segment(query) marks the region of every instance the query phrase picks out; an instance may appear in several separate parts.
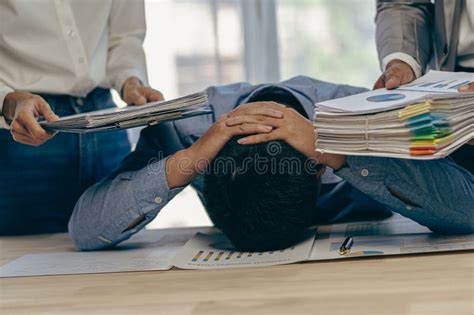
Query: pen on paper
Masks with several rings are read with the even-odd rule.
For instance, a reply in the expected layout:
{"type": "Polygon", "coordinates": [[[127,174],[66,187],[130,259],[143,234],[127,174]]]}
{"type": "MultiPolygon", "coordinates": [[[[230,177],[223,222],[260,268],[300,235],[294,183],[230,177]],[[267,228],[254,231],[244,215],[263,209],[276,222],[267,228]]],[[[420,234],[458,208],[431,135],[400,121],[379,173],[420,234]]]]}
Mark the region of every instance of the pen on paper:
{"type": "Polygon", "coordinates": [[[353,238],[350,236],[346,238],[342,244],[339,250],[339,254],[342,255],[346,255],[350,253],[352,245],[353,245],[353,238]]]}

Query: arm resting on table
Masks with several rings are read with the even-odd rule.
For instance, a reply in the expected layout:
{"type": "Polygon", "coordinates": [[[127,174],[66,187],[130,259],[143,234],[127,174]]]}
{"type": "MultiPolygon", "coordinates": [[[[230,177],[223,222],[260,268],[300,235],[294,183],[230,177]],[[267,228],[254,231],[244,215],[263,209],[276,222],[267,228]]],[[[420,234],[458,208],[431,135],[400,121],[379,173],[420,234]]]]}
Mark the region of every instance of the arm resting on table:
{"type": "Polygon", "coordinates": [[[121,173],[112,178],[105,179],[88,189],[80,198],[76,205],[69,223],[69,235],[78,249],[85,250],[96,250],[111,247],[129,238],[154,219],[159,212],[182,188],[169,189],[166,178],[165,172],[166,158],[139,170],[121,173]]]}
{"type": "Polygon", "coordinates": [[[444,234],[462,234],[474,232],[474,178],[472,174],[449,159],[445,159],[425,161],[385,158],[348,156],[347,165],[335,172],[354,186],[374,199],[386,205],[392,210],[417,222],[429,228],[434,232],[444,234]]]}

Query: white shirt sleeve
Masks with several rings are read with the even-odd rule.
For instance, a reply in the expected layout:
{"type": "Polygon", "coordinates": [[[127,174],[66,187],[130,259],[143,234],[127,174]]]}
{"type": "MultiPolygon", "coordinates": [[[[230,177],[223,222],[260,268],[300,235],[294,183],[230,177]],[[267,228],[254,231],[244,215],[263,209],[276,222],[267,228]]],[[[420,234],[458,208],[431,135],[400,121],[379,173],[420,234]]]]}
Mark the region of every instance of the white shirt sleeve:
{"type": "Polygon", "coordinates": [[[0,82],[0,129],[10,129],[10,126],[6,121],[2,114],[3,112],[3,106],[4,100],[7,94],[14,91],[14,90],[0,82]]]}
{"type": "Polygon", "coordinates": [[[107,79],[112,87],[120,93],[124,83],[129,77],[134,76],[138,78],[144,85],[148,85],[145,56],[143,48],[143,44],[146,32],[146,27],[144,5],[144,1],[124,0],[117,0],[112,2],[112,6],[108,21],[109,33],[107,69],[107,79]]]}
{"type": "Polygon", "coordinates": [[[397,53],[392,53],[386,56],[382,61],[382,70],[385,71],[388,64],[393,60],[397,59],[402,61],[408,64],[412,69],[414,73],[416,78],[417,78],[421,77],[422,73],[422,69],[419,63],[411,56],[405,53],[399,52],[395,52],[397,53]]]}

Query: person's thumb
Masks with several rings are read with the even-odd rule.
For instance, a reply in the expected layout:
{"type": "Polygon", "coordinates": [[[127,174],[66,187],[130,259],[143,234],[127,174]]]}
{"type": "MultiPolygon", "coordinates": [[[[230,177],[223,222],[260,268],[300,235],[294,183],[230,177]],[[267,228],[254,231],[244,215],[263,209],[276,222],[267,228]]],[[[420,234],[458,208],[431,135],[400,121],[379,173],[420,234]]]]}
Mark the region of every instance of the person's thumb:
{"type": "Polygon", "coordinates": [[[472,82],[467,85],[462,86],[457,90],[460,92],[474,92],[474,82],[472,82]]]}
{"type": "Polygon", "coordinates": [[[142,94],[137,91],[131,91],[126,99],[126,103],[129,105],[141,105],[145,104],[147,100],[146,99],[142,94]]]}
{"type": "Polygon", "coordinates": [[[397,88],[401,85],[401,81],[400,74],[388,71],[387,75],[386,73],[385,83],[385,87],[388,89],[393,89],[397,88]]]}
{"type": "Polygon", "coordinates": [[[52,110],[49,105],[49,104],[44,101],[41,101],[39,104],[39,114],[44,117],[45,120],[49,122],[51,122],[59,120],[59,118],[52,110]]]}
{"type": "Polygon", "coordinates": [[[136,105],[142,105],[146,103],[147,101],[146,97],[145,97],[142,95],[141,95],[137,97],[134,103],[136,105]]]}

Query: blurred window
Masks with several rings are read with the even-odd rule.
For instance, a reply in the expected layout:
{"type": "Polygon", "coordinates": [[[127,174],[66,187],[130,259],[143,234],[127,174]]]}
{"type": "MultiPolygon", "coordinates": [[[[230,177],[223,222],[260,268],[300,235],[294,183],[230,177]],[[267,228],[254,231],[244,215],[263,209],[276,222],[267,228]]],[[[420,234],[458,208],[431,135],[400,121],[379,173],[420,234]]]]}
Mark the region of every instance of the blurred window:
{"type": "Polygon", "coordinates": [[[144,47],[146,53],[149,72],[150,85],[163,91],[168,98],[195,92],[211,85],[244,80],[243,40],[240,19],[240,0],[155,0],[146,0],[147,35],[144,47]]]}
{"type": "Polygon", "coordinates": [[[283,79],[302,74],[322,80],[353,85],[371,87],[379,74],[379,69],[374,37],[375,33],[375,0],[277,0],[277,14],[280,54],[280,66],[283,79]]]}
{"type": "MultiPolygon", "coordinates": [[[[147,35],[144,46],[149,74],[150,85],[162,91],[167,99],[201,90],[211,85],[248,81],[253,83],[273,82],[299,75],[306,75],[322,80],[371,87],[379,72],[374,39],[375,0],[156,0],[146,0],[147,35]]],[[[209,225],[209,220],[195,192],[188,188],[163,209],[158,219],[151,223],[150,227],[209,225]]],[[[131,138],[136,142],[137,136],[136,130],[131,138]]]]}

